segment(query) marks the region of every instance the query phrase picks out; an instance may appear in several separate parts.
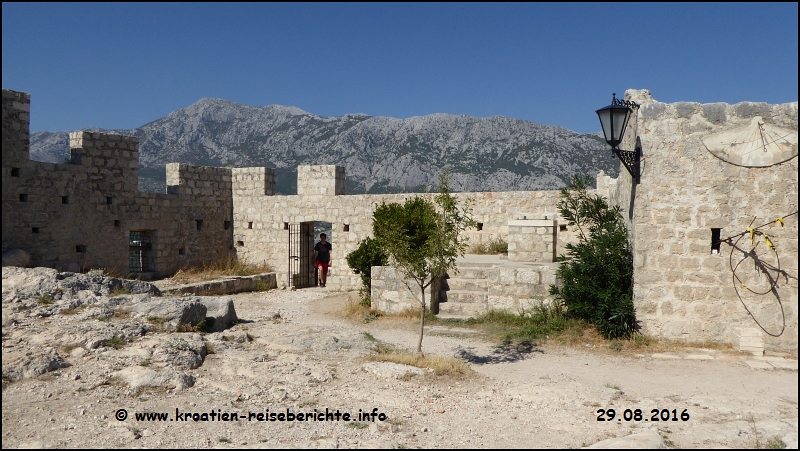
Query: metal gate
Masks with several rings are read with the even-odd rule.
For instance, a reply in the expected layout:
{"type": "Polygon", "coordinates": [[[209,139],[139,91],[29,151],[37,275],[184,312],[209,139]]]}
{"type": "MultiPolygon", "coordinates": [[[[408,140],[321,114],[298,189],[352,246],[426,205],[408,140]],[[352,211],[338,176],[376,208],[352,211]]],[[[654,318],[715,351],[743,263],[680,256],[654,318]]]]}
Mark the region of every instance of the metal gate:
{"type": "Polygon", "coordinates": [[[288,283],[289,287],[301,288],[317,286],[316,273],[313,259],[314,253],[314,222],[303,222],[305,223],[289,224],[288,260],[288,283]]]}

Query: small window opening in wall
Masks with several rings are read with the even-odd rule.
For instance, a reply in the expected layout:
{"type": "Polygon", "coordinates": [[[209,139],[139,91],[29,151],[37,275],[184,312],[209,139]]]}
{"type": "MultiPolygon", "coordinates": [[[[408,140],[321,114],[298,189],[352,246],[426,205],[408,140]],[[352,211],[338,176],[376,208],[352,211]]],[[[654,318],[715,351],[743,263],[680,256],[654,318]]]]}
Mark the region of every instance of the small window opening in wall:
{"type": "Polygon", "coordinates": [[[559,226],[559,231],[567,231],[567,225],[562,225],[564,224],[560,225],[559,226]]]}
{"type": "Polygon", "coordinates": [[[720,254],[720,246],[721,228],[711,228],[711,254],[720,254]]]}
{"type": "Polygon", "coordinates": [[[69,203],[69,199],[68,196],[62,196],[61,199],[61,203],[63,204],[67,204],[69,203]]]}
{"type": "Polygon", "coordinates": [[[133,273],[152,272],[155,268],[155,255],[152,251],[153,245],[153,231],[129,231],[129,271],[133,273]]]}
{"type": "Polygon", "coordinates": [[[40,232],[40,228],[38,227],[32,227],[32,233],[37,234],[40,232]]]}
{"type": "Polygon", "coordinates": [[[185,248],[180,248],[178,251],[179,255],[185,255],[186,251],[185,252],[185,248]]]}
{"type": "Polygon", "coordinates": [[[112,205],[113,199],[112,201],[112,197],[108,196],[107,198],[106,196],[106,204],[108,205],[112,205]]]}
{"type": "Polygon", "coordinates": [[[289,224],[288,222],[284,222],[283,225],[284,230],[289,230],[289,224]]]}
{"type": "Polygon", "coordinates": [[[76,252],[81,253],[85,253],[86,251],[86,245],[76,245],[75,250],[76,248],[76,252]]]}
{"type": "Polygon", "coordinates": [[[248,227],[246,228],[251,229],[253,228],[253,222],[248,222],[248,227]]]}
{"type": "Polygon", "coordinates": [[[22,202],[27,202],[28,200],[28,195],[26,194],[19,194],[19,201],[22,202]]]}
{"type": "Polygon", "coordinates": [[[121,221],[119,220],[114,220],[114,227],[120,227],[121,225],[121,221]]]}
{"type": "Polygon", "coordinates": [[[343,227],[342,231],[345,232],[349,232],[350,230],[350,225],[348,224],[344,224],[343,227]]]}
{"type": "Polygon", "coordinates": [[[236,244],[237,247],[242,247],[244,246],[244,242],[242,241],[237,241],[236,244]]]}
{"type": "Polygon", "coordinates": [[[200,231],[202,230],[203,220],[198,220],[200,219],[196,220],[196,228],[199,232],[200,231]]]}
{"type": "Polygon", "coordinates": [[[20,177],[20,169],[18,168],[11,168],[11,176],[14,177],[20,177]]]}
{"type": "Polygon", "coordinates": [[[231,221],[224,221],[224,230],[229,230],[231,226],[231,221]]]}
{"type": "Polygon", "coordinates": [[[478,224],[477,222],[477,229],[478,231],[482,231],[483,227],[483,223],[479,222],[478,224]]]}

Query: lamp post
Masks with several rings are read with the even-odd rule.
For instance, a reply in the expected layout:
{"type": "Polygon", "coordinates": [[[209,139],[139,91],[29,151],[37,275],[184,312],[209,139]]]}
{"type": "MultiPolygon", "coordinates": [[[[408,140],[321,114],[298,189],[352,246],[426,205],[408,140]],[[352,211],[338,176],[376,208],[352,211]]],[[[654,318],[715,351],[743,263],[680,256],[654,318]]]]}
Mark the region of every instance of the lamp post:
{"type": "Polygon", "coordinates": [[[634,109],[638,109],[639,105],[635,102],[616,99],[616,94],[614,93],[611,105],[597,110],[596,111],[600,120],[606,142],[612,147],[612,151],[617,155],[633,178],[636,184],[640,183],[641,146],[637,143],[634,151],[628,151],[619,149],[619,144],[622,142],[627,124],[634,109]]]}

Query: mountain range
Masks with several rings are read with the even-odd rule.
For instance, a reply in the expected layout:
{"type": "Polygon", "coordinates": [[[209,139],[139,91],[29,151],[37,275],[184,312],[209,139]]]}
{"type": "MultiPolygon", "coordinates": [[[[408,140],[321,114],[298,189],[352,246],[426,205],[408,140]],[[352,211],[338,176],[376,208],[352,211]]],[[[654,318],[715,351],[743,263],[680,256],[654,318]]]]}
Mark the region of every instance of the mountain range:
{"type": "MultiPolygon", "coordinates": [[[[347,181],[346,192],[350,194],[367,193],[420,192],[436,185],[441,171],[448,169],[452,175],[451,191],[483,191],[549,190],[564,187],[574,173],[595,175],[600,170],[617,177],[619,165],[600,134],[580,134],[564,128],[499,116],[480,118],[459,115],[439,114],[403,119],[355,114],[333,117],[319,117],[295,107],[277,105],[254,107],[219,99],[204,98],[165,117],[131,130],[106,130],[91,128],[85,130],[137,136],[140,141],[139,188],[148,192],[165,192],[165,163],[175,162],[222,167],[268,166],[276,169],[278,180],[276,188],[279,194],[296,194],[296,166],[310,164],[338,164],[346,167],[347,181]]],[[[63,162],[69,155],[68,132],[37,132],[30,135],[31,158],[36,161],[63,162]]]]}

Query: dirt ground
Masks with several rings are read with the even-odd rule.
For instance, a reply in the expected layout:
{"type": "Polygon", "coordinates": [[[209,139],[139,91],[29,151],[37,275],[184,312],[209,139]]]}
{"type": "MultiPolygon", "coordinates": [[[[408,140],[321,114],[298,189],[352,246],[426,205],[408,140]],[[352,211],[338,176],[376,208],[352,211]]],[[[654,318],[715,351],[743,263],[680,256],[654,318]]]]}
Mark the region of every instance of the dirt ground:
{"type": "Polygon", "coordinates": [[[648,431],[659,440],[649,445],[681,448],[730,447],[738,448],[781,444],[797,448],[798,412],[797,360],[787,359],[794,369],[755,369],[742,356],[715,350],[687,350],[671,355],[614,355],[588,347],[547,345],[524,348],[504,348],[468,329],[436,325],[427,328],[423,348],[427,354],[458,357],[467,361],[476,374],[461,380],[433,375],[394,377],[375,371],[365,358],[375,345],[364,333],[403,349],[414,349],[418,326],[404,320],[380,320],[368,323],[344,318],[340,312],[354,293],[337,293],[315,288],[296,291],[277,290],[232,296],[241,323],[226,332],[199,368],[187,371],[196,378],[195,386],[181,390],[154,387],[137,391],[115,381],[113,359],[136,350],[136,342],[120,350],[103,350],[66,358],[71,366],[31,379],[2,384],[2,448],[137,447],[404,448],[487,448],[580,447],[648,431]],[[293,412],[373,412],[385,415],[385,421],[258,421],[258,413],[287,412],[293,412]],[[251,415],[250,421],[196,421],[175,415],[184,412],[251,415]],[[168,412],[170,421],[136,420],[135,415],[147,412],[168,412]],[[612,421],[598,421],[599,409],[616,411],[612,421]],[[643,412],[639,422],[632,415],[636,408],[643,412]],[[117,420],[123,409],[128,415],[124,421],[117,420]]]}

